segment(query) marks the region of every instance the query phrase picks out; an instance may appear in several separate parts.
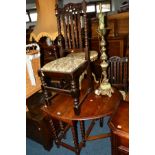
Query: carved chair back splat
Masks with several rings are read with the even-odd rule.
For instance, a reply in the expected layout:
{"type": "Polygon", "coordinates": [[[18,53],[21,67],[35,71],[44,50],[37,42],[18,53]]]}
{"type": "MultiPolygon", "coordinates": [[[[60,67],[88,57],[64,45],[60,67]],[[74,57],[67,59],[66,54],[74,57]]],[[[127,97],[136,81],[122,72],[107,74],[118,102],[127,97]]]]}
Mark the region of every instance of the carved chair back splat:
{"type": "Polygon", "coordinates": [[[70,3],[64,6],[64,8],[58,8],[58,5],[56,8],[56,12],[58,27],[59,40],[61,45],[62,45],[62,35],[61,35],[63,31],[64,40],[65,44],[64,49],[62,47],[60,53],[63,55],[65,51],[72,52],[75,50],[75,52],[80,50],[81,51],[85,50],[85,57],[87,61],[89,58],[88,53],[89,55],[88,48],[88,39],[87,24],[86,7],[86,3],[84,0],[83,3],[70,3]]]}

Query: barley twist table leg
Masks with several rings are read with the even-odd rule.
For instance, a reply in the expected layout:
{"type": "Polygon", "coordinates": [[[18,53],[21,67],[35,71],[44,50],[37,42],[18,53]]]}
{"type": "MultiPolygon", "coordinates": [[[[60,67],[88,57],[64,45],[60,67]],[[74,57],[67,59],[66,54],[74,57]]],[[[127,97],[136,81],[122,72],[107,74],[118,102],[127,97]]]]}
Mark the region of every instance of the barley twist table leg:
{"type": "Polygon", "coordinates": [[[57,135],[56,130],[54,126],[53,120],[51,119],[50,118],[49,122],[51,126],[52,132],[55,140],[55,144],[56,144],[58,148],[59,146],[59,140],[57,135]]]}
{"type": "Polygon", "coordinates": [[[84,121],[80,121],[80,127],[82,138],[83,146],[85,146],[85,141],[86,143],[85,136],[85,126],[84,121]]]}
{"type": "Polygon", "coordinates": [[[73,137],[73,139],[75,147],[75,151],[76,155],[80,155],[80,151],[78,137],[77,125],[77,121],[73,121],[72,124],[73,122],[73,126],[71,128],[72,133],[73,137]]]}

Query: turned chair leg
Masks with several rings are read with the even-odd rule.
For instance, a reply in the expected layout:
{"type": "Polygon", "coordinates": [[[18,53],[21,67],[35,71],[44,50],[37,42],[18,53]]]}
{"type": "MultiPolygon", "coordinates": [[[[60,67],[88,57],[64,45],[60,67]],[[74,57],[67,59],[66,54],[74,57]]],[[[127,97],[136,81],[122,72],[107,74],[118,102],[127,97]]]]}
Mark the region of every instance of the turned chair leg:
{"type": "Polygon", "coordinates": [[[74,80],[74,78],[71,82],[71,94],[74,99],[74,111],[76,115],[79,115],[80,113],[79,100],[80,94],[79,85],[79,81],[78,80],[74,80]]]}
{"type": "MultiPolygon", "coordinates": [[[[51,103],[49,101],[49,94],[46,88],[45,88],[47,85],[44,78],[43,74],[41,70],[39,70],[38,73],[39,74],[42,85],[42,89],[44,94],[46,104],[48,107],[51,103]]],[[[51,95],[52,95],[52,94],[51,93],[51,95]]]]}

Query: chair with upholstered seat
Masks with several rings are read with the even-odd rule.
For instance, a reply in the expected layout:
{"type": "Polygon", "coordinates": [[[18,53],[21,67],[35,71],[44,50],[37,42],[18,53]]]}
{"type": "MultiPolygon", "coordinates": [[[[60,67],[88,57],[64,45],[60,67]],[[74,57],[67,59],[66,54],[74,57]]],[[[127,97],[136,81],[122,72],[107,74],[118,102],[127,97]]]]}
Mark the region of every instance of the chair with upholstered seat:
{"type": "MultiPolygon", "coordinates": [[[[94,50],[89,50],[88,34],[87,25],[88,20],[85,13],[84,15],[83,12],[80,7],[86,7],[87,2],[86,4],[85,0],[83,0],[83,4],[78,4],[72,3],[68,4],[63,8],[58,8],[58,4],[56,7],[56,12],[58,27],[58,33],[59,35],[57,39],[60,46],[60,56],[67,56],[79,59],[86,59],[90,61],[90,63],[92,63],[98,59],[98,52],[94,50]],[[81,6],[84,5],[86,6],[81,6]]],[[[92,73],[95,79],[96,79],[95,74],[92,73]]]]}
{"type": "Polygon", "coordinates": [[[75,114],[79,114],[80,112],[80,106],[90,91],[91,92],[93,89],[92,74],[90,66],[90,55],[92,60],[96,59],[97,56],[93,51],[91,56],[90,51],[88,49],[87,23],[86,8],[86,4],[85,0],[82,1],[84,2],[80,3],[70,3],[66,5],[62,8],[56,8],[56,13],[58,25],[58,42],[60,49],[60,54],[61,58],[55,60],[50,62],[45,65],[39,70],[39,74],[41,78],[43,90],[44,91],[45,99],[47,104],[50,104],[50,98],[48,95],[49,90],[55,91],[57,92],[66,93],[70,94],[73,98],[73,105],[75,114]],[[80,101],[80,89],[79,84],[86,70],[87,74],[88,84],[88,88],[84,97],[80,101]],[[68,85],[62,88],[51,87],[46,81],[46,78],[50,78],[52,80],[62,80],[67,81],[68,85]],[[63,47],[62,39],[64,39],[65,43],[63,47]],[[69,54],[67,55],[69,56],[65,56],[65,53],[69,54]],[[61,30],[62,25],[63,26],[63,30],[61,30]],[[62,38],[62,33],[64,37],[65,38],[62,38]],[[75,52],[75,55],[72,53],[75,52]]]}

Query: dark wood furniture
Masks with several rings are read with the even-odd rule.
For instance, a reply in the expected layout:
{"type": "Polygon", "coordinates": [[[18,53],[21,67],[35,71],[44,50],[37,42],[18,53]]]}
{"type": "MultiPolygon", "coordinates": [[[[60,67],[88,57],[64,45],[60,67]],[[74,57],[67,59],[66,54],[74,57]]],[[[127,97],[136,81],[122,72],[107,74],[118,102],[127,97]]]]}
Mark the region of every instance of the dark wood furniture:
{"type": "MultiPolygon", "coordinates": [[[[44,101],[45,103],[42,92],[36,92],[28,98],[27,97],[26,104],[28,108],[28,109],[26,113],[26,136],[31,139],[43,145],[46,150],[50,150],[52,148],[53,144],[53,137],[52,133],[50,129],[50,125],[48,119],[47,114],[43,113],[43,112],[41,109],[42,106],[44,106],[44,101]]],[[[54,121],[55,123],[57,122],[55,121],[54,121]]]]}
{"type": "Polygon", "coordinates": [[[109,36],[121,36],[128,35],[129,33],[129,12],[124,12],[122,13],[118,13],[112,14],[107,16],[107,24],[108,26],[111,30],[109,34],[109,36]]]}
{"type": "Polygon", "coordinates": [[[33,115],[29,112],[27,112],[26,115],[26,137],[27,137],[37,142],[38,143],[40,143],[46,150],[50,150],[52,148],[53,144],[53,137],[52,133],[50,129],[50,125],[48,120],[47,122],[47,115],[44,114],[44,115],[40,113],[40,114],[36,116],[37,115],[33,115]]]}
{"type": "Polygon", "coordinates": [[[127,48],[128,36],[117,36],[115,37],[108,37],[107,40],[107,53],[108,57],[117,56],[121,57],[125,57],[127,54],[127,48]]]}
{"type": "MultiPolygon", "coordinates": [[[[46,150],[50,150],[52,148],[53,144],[53,139],[54,139],[50,123],[49,115],[48,114],[43,112],[41,108],[45,105],[45,102],[42,91],[40,91],[35,93],[28,98],[27,97],[26,104],[28,108],[28,110],[26,113],[26,136],[31,139],[41,144],[46,150]]],[[[57,135],[60,131],[60,123],[55,119],[53,119],[53,123],[54,123],[56,130],[57,135]]],[[[66,125],[64,122],[63,124],[64,128],[66,125]]]]}
{"type": "Polygon", "coordinates": [[[109,81],[112,85],[113,86],[120,90],[123,90],[128,91],[129,89],[129,62],[128,57],[123,57],[113,56],[108,59],[109,66],[108,67],[107,73],[109,81]]]}
{"type": "Polygon", "coordinates": [[[88,47],[87,27],[86,6],[86,2],[83,0],[83,2],[81,3],[70,3],[65,6],[62,8],[56,8],[56,12],[58,27],[58,41],[60,48],[59,47],[60,55],[61,58],[51,62],[45,65],[40,69],[39,74],[41,78],[43,90],[44,92],[45,98],[47,105],[49,105],[51,97],[48,92],[52,90],[53,91],[70,94],[73,98],[73,107],[76,114],[80,114],[80,105],[82,104],[88,93],[90,93],[93,89],[92,75],[90,67],[90,61],[88,47]],[[79,81],[80,77],[85,70],[87,70],[87,78],[89,82],[88,89],[86,90],[86,94],[82,100],[81,101],[79,100],[80,94],[79,81]],[[46,81],[46,77],[52,80],[62,80],[67,81],[68,85],[67,87],[59,88],[50,86],[46,81]],[[84,59],[78,59],[74,57],[61,57],[65,55],[66,54],[64,53],[74,51],[74,52],[78,51],[84,52],[84,59]],[[64,33],[65,47],[63,46],[62,41],[62,28],[64,33]],[[83,24],[82,26],[82,22],[83,20],[83,24]],[[61,27],[62,25],[63,23],[63,27],[61,27]]]}
{"type": "Polygon", "coordinates": [[[47,37],[42,37],[39,41],[38,43],[40,47],[41,59],[41,67],[48,63],[49,62],[54,60],[60,58],[59,49],[57,43],[53,41],[51,45],[48,45],[46,42],[47,37]]]}
{"type": "Polygon", "coordinates": [[[129,103],[124,101],[123,102],[122,101],[113,115],[110,121],[109,122],[109,127],[111,128],[112,132],[112,139],[111,137],[112,145],[112,155],[125,155],[129,154],[129,103]]]}
{"type": "MultiPolygon", "coordinates": [[[[108,63],[107,74],[110,84],[118,89],[124,90],[127,91],[129,90],[129,61],[128,57],[123,57],[113,56],[109,58],[108,59],[108,63]]],[[[92,68],[92,70],[95,74],[98,81],[99,81],[101,76],[102,70],[101,66],[100,65],[100,61],[99,59],[96,63],[91,66],[92,68]]]]}
{"type": "MultiPolygon", "coordinates": [[[[53,134],[54,132],[55,141],[56,145],[65,147],[70,150],[74,152],[75,152],[76,155],[80,155],[81,148],[85,146],[86,141],[99,139],[102,138],[108,137],[112,134],[109,133],[91,136],[90,135],[91,130],[92,130],[96,120],[101,119],[101,120],[106,116],[111,115],[115,110],[119,104],[121,102],[122,98],[121,94],[115,89],[114,88],[114,92],[110,98],[107,96],[98,96],[93,92],[89,94],[87,98],[81,106],[81,111],[79,115],[75,115],[74,111],[72,107],[72,98],[67,96],[66,94],[61,95],[57,95],[54,99],[53,97],[52,104],[49,106],[44,106],[42,109],[44,112],[51,116],[51,121],[50,121],[52,129],[53,134]],[[74,147],[68,144],[63,142],[62,139],[70,127],[73,135],[74,147]],[[62,134],[57,134],[56,131],[55,126],[53,122],[53,118],[54,118],[62,122],[68,123],[67,124],[66,128],[62,128],[61,133],[62,134]],[[79,143],[78,136],[77,123],[81,124],[80,125],[80,132],[82,137],[82,141],[80,142],[79,143]],[[92,120],[92,121],[90,125],[86,130],[85,127],[85,121],[88,120],[92,120]]],[[[81,90],[81,98],[83,97],[86,87],[87,87],[85,81],[81,90]]]]}

